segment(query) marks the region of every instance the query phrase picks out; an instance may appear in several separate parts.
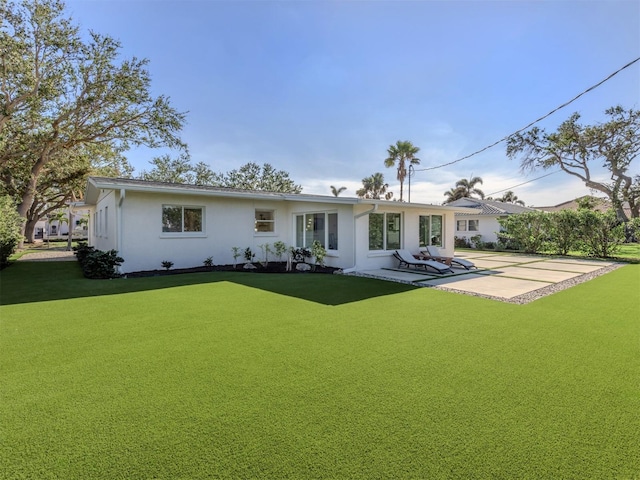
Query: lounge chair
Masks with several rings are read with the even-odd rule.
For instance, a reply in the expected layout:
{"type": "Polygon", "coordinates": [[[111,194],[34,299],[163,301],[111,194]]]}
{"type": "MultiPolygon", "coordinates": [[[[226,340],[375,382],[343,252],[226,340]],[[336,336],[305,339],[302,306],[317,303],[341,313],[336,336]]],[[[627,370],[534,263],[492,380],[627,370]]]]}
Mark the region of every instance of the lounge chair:
{"type": "Polygon", "coordinates": [[[423,260],[417,259],[407,250],[396,250],[394,253],[395,258],[399,260],[399,269],[406,265],[406,268],[414,267],[416,268],[420,267],[425,269],[430,268],[441,274],[448,272],[452,272],[451,268],[443,263],[432,260],[423,260]]]}
{"type": "Polygon", "coordinates": [[[442,255],[439,250],[436,246],[431,245],[426,247],[426,252],[422,252],[423,258],[444,262],[448,265],[454,264],[463,268],[469,270],[473,268],[477,268],[474,263],[468,260],[458,257],[447,257],[442,255]]]}

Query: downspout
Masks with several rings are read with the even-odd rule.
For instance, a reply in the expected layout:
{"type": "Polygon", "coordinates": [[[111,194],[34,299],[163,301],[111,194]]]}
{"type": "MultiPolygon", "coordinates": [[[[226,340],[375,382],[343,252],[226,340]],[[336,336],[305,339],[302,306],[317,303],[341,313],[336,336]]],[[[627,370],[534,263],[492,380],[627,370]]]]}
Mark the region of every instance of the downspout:
{"type": "MultiPolygon", "coordinates": [[[[374,204],[371,209],[360,213],[354,216],[354,225],[353,229],[354,229],[353,235],[354,243],[354,254],[357,259],[357,252],[356,243],[357,235],[356,220],[366,215],[376,212],[378,209],[378,204],[374,204]]],[[[343,269],[343,273],[351,273],[356,271],[356,263],[354,266],[346,269],[343,269]]]]}

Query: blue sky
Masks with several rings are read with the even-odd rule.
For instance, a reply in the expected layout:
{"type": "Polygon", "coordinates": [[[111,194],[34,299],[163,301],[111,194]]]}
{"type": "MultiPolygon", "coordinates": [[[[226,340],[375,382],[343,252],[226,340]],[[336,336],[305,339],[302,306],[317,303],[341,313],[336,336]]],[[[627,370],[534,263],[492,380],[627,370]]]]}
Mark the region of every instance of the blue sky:
{"type": "MultiPolygon", "coordinates": [[[[228,171],[250,161],[288,171],[305,193],[330,194],[330,185],[348,187],[343,195],[354,196],[364,177],[380,171],[398,198],[399,190],[395,169],[384,168],[387,148],[398,140],[408,140],[420,147],[421,169],[450,162],[478,150],[527,125],[640,56],[640,1],[585,1],[270,1],[68,0],[68,11],[81,28],[107,34],[122,41],[122,56],[149,58],[153,92],[169,96],[176,109],[188,112],[183,138],[188,144],[193,162],[207,162],[215,171],[228,171]]],[[[484,193],[490,194],[544,175],[544,171],[521,174],[518,162],[507,159],[504,143],[449,167],[417,172],[412,180],[411,202],[441,203],[457,179],[482,176],[484,193]]],[[[627,108],[640,108],[640,61],[537,125],[552,130],[577,110],[586,124],[604,121],[606,108],[619,104],[627,108]]],[[[552,205],[590,192],[582,183],[566,174],[559,173],[512,190],[529,205],[552,205]]],[[[159,152],[138,150],[128,155],[137,173],[149,167],[148,161],[159,152]]],[[[639,174],[637,160],[632,169],[639,174]]]]}

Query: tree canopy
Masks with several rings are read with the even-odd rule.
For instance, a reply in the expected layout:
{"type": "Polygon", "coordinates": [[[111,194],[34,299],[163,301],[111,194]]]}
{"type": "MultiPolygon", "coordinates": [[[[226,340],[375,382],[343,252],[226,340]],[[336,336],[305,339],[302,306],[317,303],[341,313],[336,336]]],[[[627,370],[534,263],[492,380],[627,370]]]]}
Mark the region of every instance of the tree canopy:
{"type": "Polygon", "coordinates": [[[19,3],[0,0],[0,190],[16,199],[20,216],[33,224],[44,211],[42,206],[68,202],[78,194],[77,186],[89,173],[106,172],[122,175],[130,174],[131,168],[122,154],[133,146],[184,148],[179,136],[186,116],[172,107],[167,97],[151,95],[147,60],[138,58],[120,59],[120,43],[108,36],[91,32],[87,41],[83,39],[78,29],[65,14],[65,4],[59,0],[25,0],[19,3]]]}
{"type": "Polygon", "coordinates": [[[557,132],[549,133],[537,127],[532,128],[526,132],[513,135],[507,140],[507,154],[511,159],[520,158],[522,170],[547,169],[557,167],[566,173],[582,180],[588,188],[605,193],[610,199],[620,220],[627,220],[622,205],[624,201],[628,202],[633,216],[638,218],[640,206],[640,175],[633,176],[629,171],[629,167],[640,151],[640,111],[616,106],[605,111],[608,121],[594,125],[583,125],[579,122],[581,114],[575,113],[558,127],[557,132]],[[592,170],[601,165],[606,168],[610,176],[610,181],[598,181],[592,170]]]}
{"type": "Polygon", "coordinates": [[[336,197],[338,197],[341,193],[347,189],[347,188],[343,186],[344,187],[336,188],[335,186],[331,185],[330,187],[332,194],[336,197]]]}
{"type": "Polygon", "coordinates": [[[420,164],[420,159],[415,156],[420,150],[420,147],[415,146],[409,141],[397,141],[395,145],[391,145],[387,150],[388,158],[383,162],[388,169],[397,165],[397,178],[400,183],[400,197],[399,201],[403,201],[403,184],[407,174],[408,165],[416,164],[420,164]]]}
{"type": "Polygon", "coordinates": [[[289,178],[289,174],[266,163],[261,166],[255,163],[251,162],[225,173],[215,173],[205,162],[200,162],[195,165],[191,164],[187,153],[174,159],[167,155],[155,158],[150,162],[154,167],[149,171],[143,171],[138,177],[143,180],[211,186],[217,186],[237,189],[289,193],[301,193],[302,187],[289,178]]]}
{"type": "Polygon", "coordinates": [[[447,197],[444,203],[449,203],[462,198],[471,198],[475,195],[482,199],[484,198],[484,192],[475,186],[484,182],[481,177],[476,176],[469,179],[461,179],[456,182],[455,186],[443,194],[447,197]]]}
{"type": "Polygon", "coordinates": [[[357,190],[356,195],[361,198],[372,199],[382,199],[389,200],[393,197],[393,192],[387,192],[389,185],[385,183],[383,173],[377,172],[370,176],[366,177],[362,180],[363,186],[361,189],[357,190]]]}

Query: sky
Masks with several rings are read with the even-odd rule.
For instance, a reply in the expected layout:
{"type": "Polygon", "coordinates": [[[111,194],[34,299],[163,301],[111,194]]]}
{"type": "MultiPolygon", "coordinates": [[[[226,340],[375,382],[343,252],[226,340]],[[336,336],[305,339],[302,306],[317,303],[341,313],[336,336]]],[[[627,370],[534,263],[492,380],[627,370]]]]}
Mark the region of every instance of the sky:
{"type": "MultiPolygon", "coordinates": [[[[640,2],[635,0],[523,1],[341,1],[67,0],[67,11],[84,32],[92,30],[122,41],[122,58],[148,58],[153,95],[167,95],[177,110],[189,113],[181,136],[188,145],[193,164],[202,161],[218,172],[226,172],[249,162],[267,163],[285,172],[309,194],[331,195],[330,186],[347,187],[342,196],[353,196],[365,177],[381,171],[395,198],[400,197],[396,169],[383,166],[389,146],[405,139],[419,147],[420,164],[411,180],[411,202],[441,204],[458,179],[481,176],[483,193],[499,197],[508,188],[529,206],[553,205],[591,193],[581,181],[561,172],[533,180],[552,171],[521,172],[519,160],[507,158],[505,142],[453,165],[437,168],[495,143],[562,105],[640,56],[640,2]]],[[[636,62],[597,88],[535,125],[552,132],[575,111],[581,113],[581,122],[588,125],[606,121],[605,110],[611,106],[640,109],[640,62],[636,62]]],[[[151,168],[150,159],[165,152],[138,148],[127,155],[137,174],[151,168]]],[[[606,180],[606,171],[595,165],[596,179],[606,180]]],[[[640,161],[635,160],[630,171],[640,174],[640,161]]]]}

